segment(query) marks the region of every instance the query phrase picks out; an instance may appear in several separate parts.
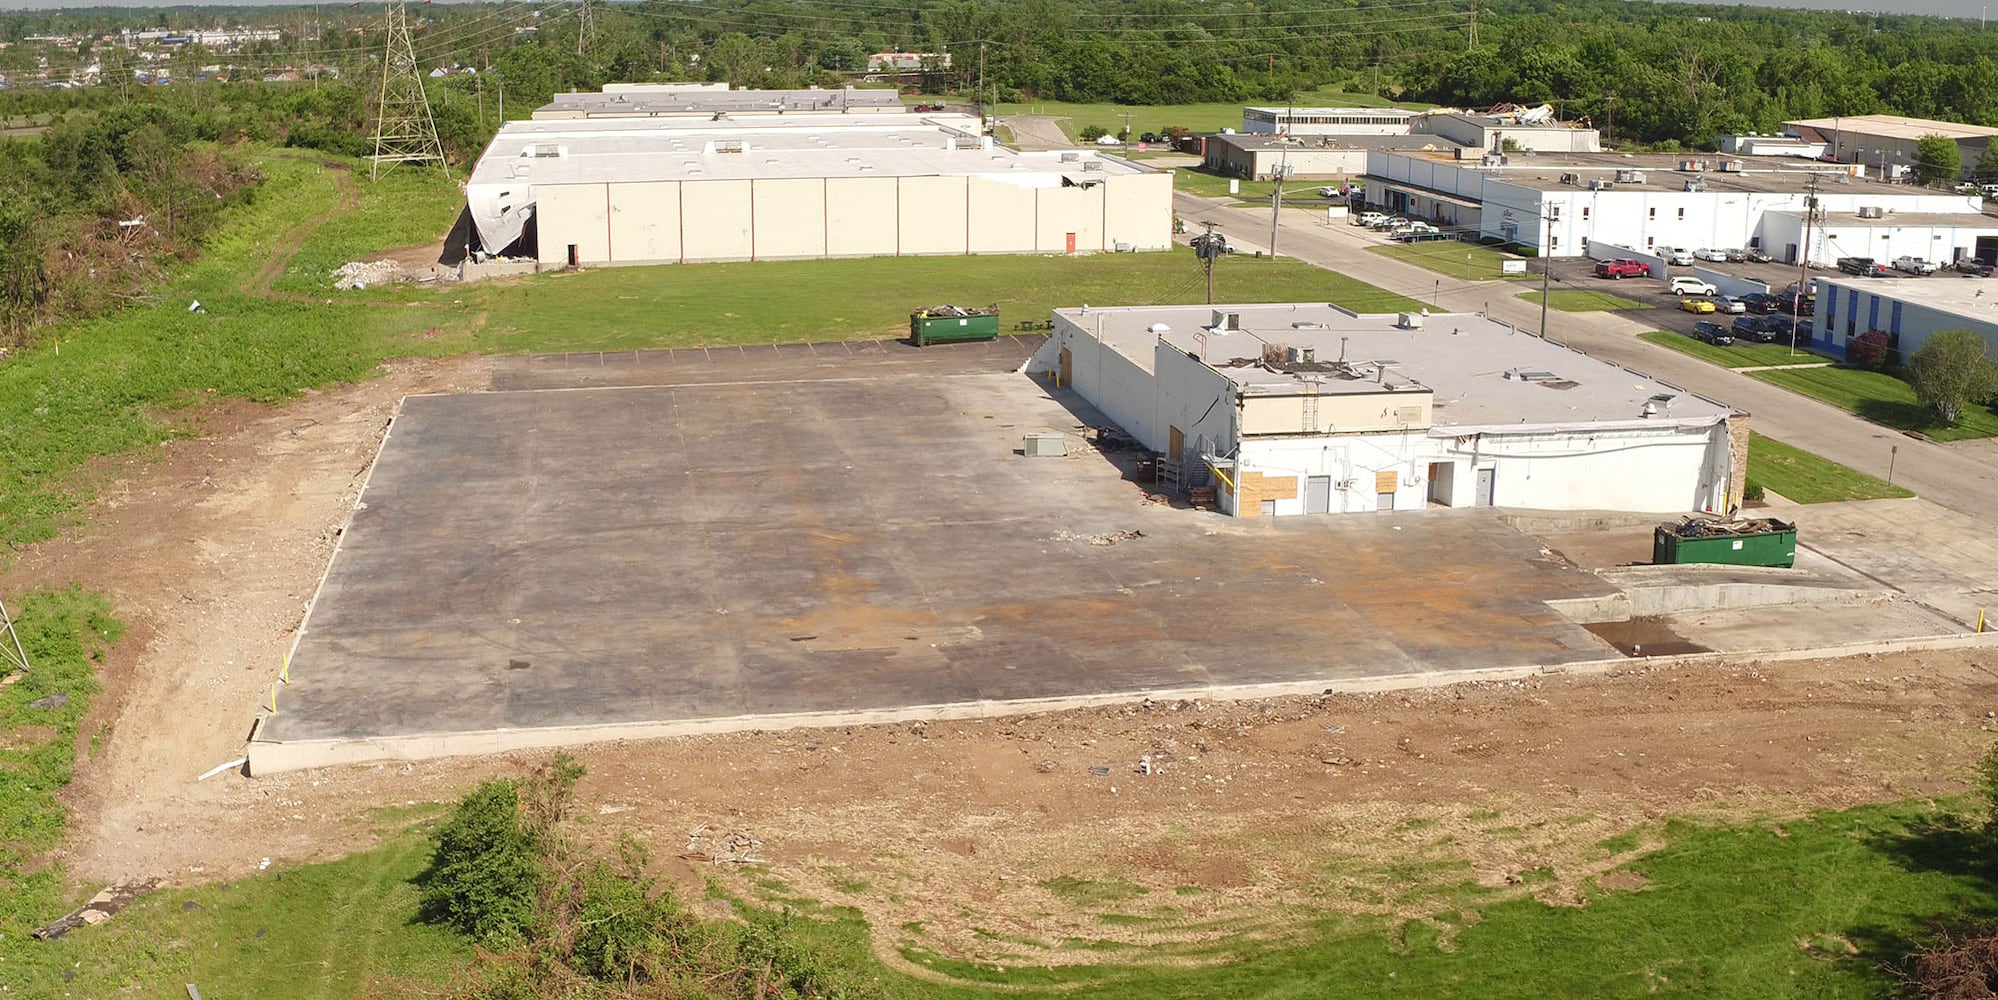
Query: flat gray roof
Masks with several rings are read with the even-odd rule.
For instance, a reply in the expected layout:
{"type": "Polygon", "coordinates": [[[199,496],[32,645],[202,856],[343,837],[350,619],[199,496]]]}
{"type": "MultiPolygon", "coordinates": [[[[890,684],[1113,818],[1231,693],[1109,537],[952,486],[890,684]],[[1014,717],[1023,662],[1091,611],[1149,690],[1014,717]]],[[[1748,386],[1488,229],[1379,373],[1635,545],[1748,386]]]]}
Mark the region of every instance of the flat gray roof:
{"type": "Polygon", "coordinates": [[[1419,329],[1400,329],[1395,314],[1357,314],[1323,303],[1058,309],[1058,314],[1150,372],[1159,341],[1188,353],[1251,394],[1293,395],[1309,391],[1325,394],[1432,391],[1435,427],[1430,433],[1533,431],[1589,425],[1709,425],[1737,412],[1731,407],[1475,314],[1430,314],[1419,329]],[[1265,346],[1312,349],[1314,364],[1259,364],[1265,346]],[[1216,311],[1238,315],[1238,331],[1224,333],[1207,330],[1216,311]],[[1655,401],[1659,414],[1644,418],[1644,405],[1655,401]]]}
{"type": "Polygon", "coordinates": [[[896,89],[835,89],[773,90],[662,90],[559,94],[535,112],[634,115],[695,115],[722,112],[752,113],[805,112],[834,113],[847,110],[897,110],[903,107],[896,89]]]}
{"type": "Polygon", "coordinates": [[[754,118],[713,122],[696,119],[580,119],[509,122],[496,135],[474,169],[468,185],[505,184],[525,180],[533,184],[684,180],[890,176],[976,175],[1019,179],[1034,186],[1059,186],[1065,177],[1080,181],[1149,171],[1144,167],[1088,149],[1023,154],[988,142],[978,134],[976,120],[965,115],[754,118]]]}
{"type": "Polygon", "coordinates": [[[1960,140],[1998,136],[1998,129],[1962,123],[1888,115],[1858,115],[1796,120],[1784,123],[1789,128],[1807,128],[1827,134],[1852,135],[1868,135],[1899,139],[1917,139],[1929,135],[1941,135],[1960,140]]]}
{"type": "Polygon", "coordinates": [[[1287,150],[1301,151],[1355,149],[1372,149],[1420,151],[1453,151],[1464,147],[1440,136],[1400,134],[1389,135],[1345,134],[1323,136],[1313,135],[1289,139],[1262,133],[1239,133],[1210,136],[1207,141],[1211,143],[1218,142],[1244,150],[1287,150]]]}
{"type": "MultiPolygon", "coordinates": [[[[1914,226],[1940,226],[1998,229],[1998,216],[1983,212],[1967,211],[1960,213],[1889,212],[1882,218],[1865,218],[1853,213],[1819,213],[1816,224],[1886,229],[1914,226]]],[[[1801,220],[1804,212],[1800,209],[1771,210],[1768,214],[1801,220]]]]}
{"type": "Polygon", "coordinates": [[[1411,117],[1429,112],[1387,107],[1295,107],[1273,106],[1246,106],[1244,110],[1284,117],[1309,116],[1356,116],[1411,117]]]}
{"type": "Polygon", "coordinates": [[[1987,279],[1977,279],[1947,271],[1927,277],[1902,277],[1863,279],[1844,274],[1819,276],[1821,295],[1824,284],[1861,290],[1869,294],[1892,298],[1911,304],[1949,312],[1988,326],[1998,326],[1998,286],[1987,279]]]}
{"type": "Polygon", "coordinates": [[[1538,190],[1556,190],[1566,187],[1587,187],[1588,180],[1612,181],[1615,190],[1682,191],[1689,180],[1702,180],[1708,190],[1759,193],[1802,193],[1815,175],[1821,190],[1845,193],[1862,187],[1884,195],[1931,195],[1942,193],[1907,185],[1890,185],[1871,180],[1851,180],[1849,188],[1838,179],[1849,175],[1850,165],[1794,165],[1769,158],[1708,153],[1694,154],[1547,153],[1515,152],[1506,154],[1510,162],[1503,166],[1478,168],[1511,183],[1538,190]],[[1639,170],[1646,176],[1643,182],[1617,181],[1617,171],[1639,170]],[[1699,162],[1703,169],[1695,171],[1678,169],[1686,161],[1699,162]],[[1742,164],[1739,171],[1720,170],[1722,162],[1742,164]],[[1564,184],[1562,174],[1575,174],[1577,183],[1564,184]]]}

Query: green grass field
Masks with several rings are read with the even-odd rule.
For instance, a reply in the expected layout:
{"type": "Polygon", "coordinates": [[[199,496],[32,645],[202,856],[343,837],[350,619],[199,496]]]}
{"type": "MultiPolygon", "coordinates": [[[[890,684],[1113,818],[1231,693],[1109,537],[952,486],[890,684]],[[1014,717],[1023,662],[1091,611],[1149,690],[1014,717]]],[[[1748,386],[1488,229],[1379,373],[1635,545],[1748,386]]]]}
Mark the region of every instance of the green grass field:
{"type": "MultiPolygon", "coordinates": [[[[1367,248],[1370,252],[1423,267],[1450,278],[1461,280],[1537,280],[1537,276],[1525,273],[1509,275],[1501,273],[1502,261],[1523,259],[1471,243],[1444,241],[1439,242],[1386,245],[1367,248]]],[[[1559,309],[1563,291],[1557,291],[1551,306],[1559,309]]],[[[1536,292],[1531,301],[1538,301],[1536,292]]]]}
{"type": "Polygon", "coordinates": [[[1933,439],[1945,442],[1998,435],[1998,415],[1983,403],[1966,406],[1961,421],[1954,427],[1937,427],[1930,410],[1921,405],[1909,383],[1891,375],[1858,369],[1825,368],[1800,370],[1755,372],[1752,376],[1830,404],[1877,423],[1900,430],[1916,430],[1933,439]]]}
{"type": "MultiPolygon", "coordinates": [[[[1578,289],[1555,289],[1548,293],[1548,305],[1551,309],[1567,312],[1609,311],[1645,309],[1645,304],[1603,292],[1578,289]]],[[[1535,290],[1516,294],[1515,298],[1538,305],[1541,301],[1542,292],[1535,290]]]]}
{"type": "MultiPolygon", "coordinates": [[[[1226,128],[1240,129],[1242,125],[1242,108],[1253,101],[1186,104],[1182,105],[1120,105],[1104,103],[1088,104],[1045,102],[998,105],[998,115],[1047,115],[1067,118],[1059,125],[1071,139],[1077,139],[1084,128],[1094,125],[1113,135],[1121,135],[1126,125],[1125,113],[1132,116],[1127,120],[1133,136],[1148,132],[1162,133],[1174,125],[1198,132],[1214,132],[1226,128]]],[[[1325,89],[1301,93],[1294,98],[1295,106],[1342,107],[1398,107],[1426,111],[1433,105],[1425,103],[1395,103],[1376,96],[1325,89]]]]}
{"type": "MultiPolygon", "coordinates": [[[[1275,187],[1275,181],[1259,181],[1226,177],[1197,168],[1174,168],[1174,189],[1202,197],[1215,199],[1238,198],[1246,200],[1260,199],[1263,207],[1267,207],[1269,198],[1275,187]],[[1231,195],[1229,188],[1230,180],[1239,180],[1239,192],[1231,195]]],[[[1315,198],[1315,184],[1308,187],[1301,183],[1290,183],[1285,185],[1288,192],[1302,191],[1315,198]]]]}
{"type": "MultiPolygon", "coordinates": [[[[1004,967],[958,962],[923,946],[921,927],[868,928],[853,911],[799,901],[809,942],[841,965],[880,980],[885,996],[952,1000],[1014,996],[1156,1000],[1349,996],[1522,998],[1651,996],[1860,998],[1882,996],[1886,983],[1880,968],[1932,914],[1983,911],[1998,903],[1984,870],[1985,842],[1974,817],[1931,802],[1907,802],[1769,823],[1707,827],[1666,819],[1651,831],[1668,845],[1625,866],[1619,890],[1585,882],[1586,906],[1554,906],[1475,885],[1467,864],[1397,868],[1397,898],[1426,901],[1424,919],[1397,923],[1327,915],[1295,924],[1292,938],[1277,944],[1230,938],[1188,949],[1101,949],[1106,965],[1004,967]],[[897,936],[904,957],[930,971],[921,981],[880,966],[868,946],[868,933],[897,936]]],[[[427,858],[423,816],[383,824],[384,846],[331,863],[269,871],[231,883],[157,892],[100,927],[79,929],[55,944],[0,942],[10,993],[23,996],[181,996],[180,983],[195,982],[207,997],[327,998],[353,996],[378,977],[449,977],[465,966],[470,948],[462,939],[417,920],[413,879],[427,858]]],[[[1145,919],[1124,912],[1145,907],[1115,885],[1056,879],[1046,884],[1082,905],[1105,910],[1107,928],[1145,919]]]]}
{"type": "Polygon", "coordinates": [[[1853,500],[1912,497],[1911,492],[1817,455],[1757,434],[1752,434],[1748,458],[1748,479],[1790,500],[1804,504],[1853,500]]]}
{"type": "Polygon", "coordinates": [[[1722,367],[1735,368],[1798,364],[1824,364],[1830,359],[1800,349],[1794,355],[1787,344],[1759,344],[1739,340],[1728,346],[1715,346],[1678,332],[1658,331],[1638,335],[1642,339],[1705,360],[1722,367]]]}

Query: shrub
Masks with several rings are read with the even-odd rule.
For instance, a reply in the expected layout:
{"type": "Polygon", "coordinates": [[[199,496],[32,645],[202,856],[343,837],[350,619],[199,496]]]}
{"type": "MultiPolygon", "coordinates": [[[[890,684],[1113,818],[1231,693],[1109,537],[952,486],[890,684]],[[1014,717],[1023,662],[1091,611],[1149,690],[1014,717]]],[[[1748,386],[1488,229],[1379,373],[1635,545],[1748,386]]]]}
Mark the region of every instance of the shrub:
{"type": "Polygon", "coordinates": [[[523,822],[523,806],[518,785],[514,780],[489,781],[465,797],[436,835],[437,847],[430,867],[422,877],[424,911],[429,918],[447,923],[484,945],[503,946],[521,943],[530,936],[535,919],[537,886],[543,873],[538,843],[523,822]]]}
{"type": "Polygon", "coordinates": [[[1084,142],[1094,142],[1108,134],[1107,130],[1099,126],[1091,125],[1083,128],[1079,133],[1079,139],[1084,142]]]}
{"type": "Polygon", "coordinates": [[[1879,330],[1871,330],[1849,341],[1846,348],[1846,360],[1851,365],[1869,370],[1882,371],[1898,366],[1899,358],[1892,334],[1879,330]]]}
{"type": "Polygon", "coordinates": [[[1765,489],[1763,485],[1750,479],[1745,484],[1743,494],[1744,501],[1762,501],[1765,497],[1765,489]]]}

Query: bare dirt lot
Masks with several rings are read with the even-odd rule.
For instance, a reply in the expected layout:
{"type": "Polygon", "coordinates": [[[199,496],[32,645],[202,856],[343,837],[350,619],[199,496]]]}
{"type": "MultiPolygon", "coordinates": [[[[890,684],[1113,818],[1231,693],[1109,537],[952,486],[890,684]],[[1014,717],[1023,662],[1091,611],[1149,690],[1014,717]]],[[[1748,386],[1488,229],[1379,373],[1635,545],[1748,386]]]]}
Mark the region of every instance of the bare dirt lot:
{"type": "MultiPolygon", "coordinates": [[[[1398,915],[1398,896],[1356,890],[1395,879],[1394,859],[1465,863],[1482,884],[1509,886],[1523,870],[1552,869],[1554,880],[1516,888],[1562,902],[1578,883],[1646,845],[1643,836],[1612,851],[1600,842],[1664,816],[1765,816],[1960,790],[1998,709],[1998,655],[1972,650],[1773,664],[1661,668],[1638,664],[1619,675],[1247,703],[1138,705],[987,721],[700,737],[585,749],[582,794],[594,831],[634,833],[686,879],[717,873],[754,891],[788,893],[858,908],[872,920],[887,959],[901,943],[989,961],[1093,961],[1093,952],[1059,946],[1080,937],[1169,945],[1274,929],[1305,906],[1398,915]],[[759,838],[764,866],[718,866],[675,859],[703,826],[712,835],[733,830],[759,838]],[[1110,910],[1152,919],[1106,923],[1110,910]]],[[[533,755],[322,769],[253,780],[231,773],[197,784],[197,773],[240,755],[249,721],[300,618],[396,399],[404,392],[483,389],[491,379],[486,361],[398,364],[368,383],[313,394],[278,410],[239,404],[209,414],[204,437],[171,443],[156,457],[101,470],[108,484],[81,528],[23,553],[0,587],[76,581],[109,591],[132,630],[111,658],[72,796],[74,820],[64,862],[79,882],[156,875],[178,884],[235,876],[259,864],[331,857],[372,842],[376,807],[448,799],[484,777],[518,772],[533,755]]]]}

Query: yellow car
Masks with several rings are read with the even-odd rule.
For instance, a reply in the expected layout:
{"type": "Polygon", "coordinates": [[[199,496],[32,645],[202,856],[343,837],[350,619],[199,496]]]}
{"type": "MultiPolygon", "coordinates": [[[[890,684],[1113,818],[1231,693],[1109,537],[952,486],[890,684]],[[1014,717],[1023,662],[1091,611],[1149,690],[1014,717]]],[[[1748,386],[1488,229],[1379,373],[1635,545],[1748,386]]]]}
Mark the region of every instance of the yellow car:
{"type": "Polygon", "coordinates": [[[1710,299],[1686,297],[1681,299],[1680,308],[1685,311],[1697,314],[1713,314],[1716,310],[1716,305],[1710,299]]]}

